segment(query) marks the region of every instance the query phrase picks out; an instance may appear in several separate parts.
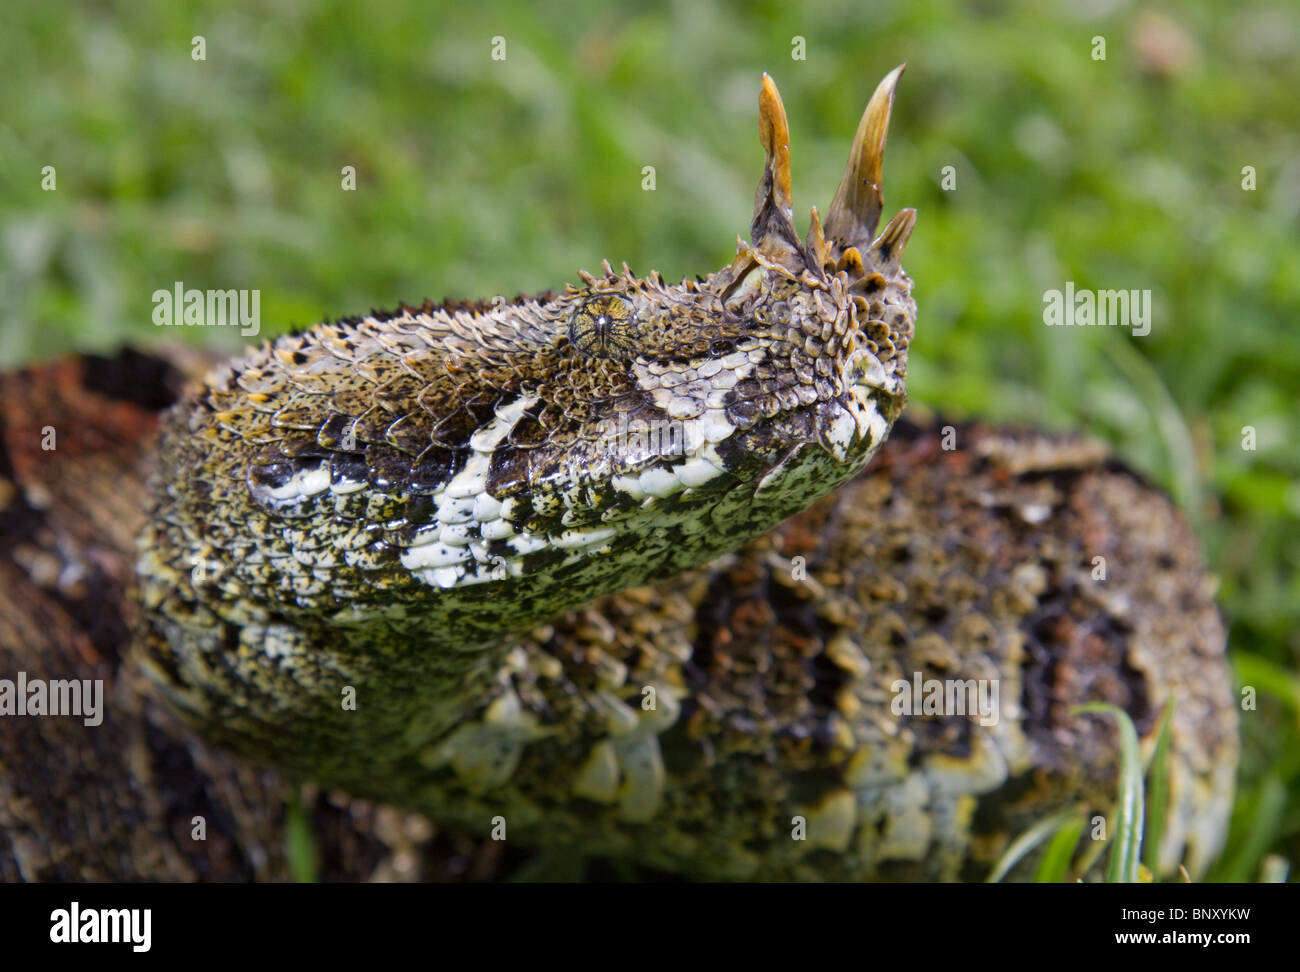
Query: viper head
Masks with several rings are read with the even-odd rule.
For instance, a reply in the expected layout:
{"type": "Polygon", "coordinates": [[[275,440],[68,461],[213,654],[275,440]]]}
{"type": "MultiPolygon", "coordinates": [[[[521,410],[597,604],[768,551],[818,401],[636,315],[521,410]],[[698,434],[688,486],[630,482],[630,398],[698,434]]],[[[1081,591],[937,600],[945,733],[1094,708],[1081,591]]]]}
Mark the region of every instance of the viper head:
{"type": "Polygon", "coordinates": [[[598,276],[580,270],[581,283],[538,298],[410,308],[322,325],[235,362],[214,386],[208,407],[233,420],[235,405],[268,417],[294,444],[270,436],[248,479],[256,499],[282,506],[286,480],[314,459],[330,460],[332,478],[436,493],[465,464],[475,436],[493,443],[483,486],[497,496],[624,484],[639,502],[647,496],[634,482],[691,490],[720,466],[758,484],[801,449],[821,449],[840,479],[864,465],[904,405],[907,352],[916,313],[909,279],[898,262],[915,223],[915,210],[903,209],[880,231],[883,150],[901,65],[880,82],[861,117],[844,175],[823,223],[814,207],[805,240],[792,223],[789,127],[776,85],[764,74],[759,98],[760,140],[765,152],[748,242],[740,240],[733,263],[704,277],[671,284],[655,271],[642,278],[604,263],[598,276]],[[295,392],[290,406],[247,398],[283,390],[295,392]]]}
{"type": "Polygon", "coordinates": [[[767,156],[757,190],[749,243],[740,240],[735,261],[709,277],[667,286],[657,273],[642,279],[604,265],[602,276],[583,274],[583,284],[555,298],[557,313],[568,321],[567,344],[576,351],[566,368],[582,376],[571,383],[592,392],[588,399],[616,405],[604,428],[624,439],[597,447],[625,476],[654,465],[674,467],[672,452],[654,455],[654,443],[630,449],[628,429],[659,429],[659,439],[691,456],[711,444],[781,454],[802,446],[822,448],[845,468],[858,469],[878,445],[905,401],[906,358],[916,313],[908,279],[898,263],[915,221],[915,210],[904,209],[877,235],[882,208],[882,158],[893,97],[903,66],[880,82],[860,121],[843,178],[823,224],[814,207],[807,236],[801,240],[792,219],[789,128],[773,79],[764,74],[760,97],[760,140],[767,156]]]}

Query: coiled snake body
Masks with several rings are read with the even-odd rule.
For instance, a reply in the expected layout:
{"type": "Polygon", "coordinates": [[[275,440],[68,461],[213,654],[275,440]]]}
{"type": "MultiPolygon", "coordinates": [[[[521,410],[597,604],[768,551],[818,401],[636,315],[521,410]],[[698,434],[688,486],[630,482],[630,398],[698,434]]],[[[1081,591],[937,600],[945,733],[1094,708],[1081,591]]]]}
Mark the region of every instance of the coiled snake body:
{"type": "MultiPolygon", "coordinates": [[[[126,620],[135,630],[134,670],[205,739],[290,775],[421,812],[468,832],[704,878],[950,878],[980,874],[1018,828],[1069,802],[1105,803],[1114,779],[1114,731],[1102,720],[1070,716],[1071,703],[1095,698],[1123,705],[1148,736],[1167,698],[1177,695],[1170,805],[1161,861],[1201,869],[1222,840],[1237,750],[1220,624],[1194,539],[1170,505],[1088,443],[964,426],[940,449],[934,430],[908,424],[861,477],[900,416],[916,307],[899,260],[916,215],[904,209],[877,234],[884,134],[901,67],[883,80],[862,117],[843,181],[822,225],[815,210],[806,241],[793,229],[786,116],[768,77],[759,102],[765,160],[750,237],[728,268],[676,286],[609,267],[560,293],[508,302],[399,308],[285,337],[218,368],[163,417],[126,620]],[[997,688],[994,712],[898,711],[899,686],[932,679],[997,688]],[[1097,583],[1092,558],[1104,557],[1125,582],[1097,583]]],[[[22,784],[8,765],[7,829],[27,877],[48,874],[58,844],[21,805],[22,784]]],[[[199,851],[181,846],[163,872],[173,874],[199,851]]]]}

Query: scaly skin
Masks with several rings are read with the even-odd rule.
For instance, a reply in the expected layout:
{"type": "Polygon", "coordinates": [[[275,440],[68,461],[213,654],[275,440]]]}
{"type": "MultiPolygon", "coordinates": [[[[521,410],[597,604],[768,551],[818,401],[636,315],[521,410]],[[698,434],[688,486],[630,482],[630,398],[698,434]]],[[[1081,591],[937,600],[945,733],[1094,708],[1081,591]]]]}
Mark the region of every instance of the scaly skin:
{"type": "MultiPolygon", "coordinates": [[[[405,307],[284,337],[220,368],[163,419],[154,502],[140,542],[139,587],[149,626],[142,658],[164,693],[210,737],[309,778],[365,794],[395,784],[397,802],[427,808],[443,785],[437,767],[447,762],[469,782],[504,786],[514,761],[494,738],[461,725],[491,699],[514,636],[596,597],[695,567],[751,539],[847,481],[876,452],[901,410],[915,307],[899,259],[915,218],[905,209],[878,236],[880,162],[898,70],[884,80],[866,110],[842,189],[829,210],[826,236],[815,216],[807,248],[796,236],[790,214],[788,128],[775,86],[764,78],[759,129],[768,159],[756,195],[751,245],[741,242],[734,263],[704,279],[672,285],[610,269],[556,295],[464,307],[405,307]]],[[[627,781],[642,780],[627,822],[638,826],[655,813],[667,789],[654,732],[649,729],[627,781]]],[[[648,724],[666,729],[684,699],[664,685],[648,724]]]]}
{"type": "MultiPolygon", "coordinates": [[[[313,329],[224,365],[164,418],[158,456],[141,455],[157,479],[139,556],[138,661],[157,691],[209,739],[301,777],[420,811],[474,834],[504,822],[511,841],[705,878],[949,878],[977,876],[1020,827],[1061,804],[1104,802],[1114,777],[1114,733],[1105,721],[1068,715],[1072,702],[1102,699],[1125,707],[1148,736],[1167,697],[1177,695],[1171,809],[1161,861],[1201,869],[1222,840],[1236,755],[1235,724],[1217,614],[1194,540],[1170,505],[1086,444],[972,427],[957,430],[957,450],[938,449],[935,430],[914,428],[860,476],[900,413],[915,308],[898,259],[914,220],[906,209],[873,239],[880,211],[880,162],[896,71],[869,104],[823,233],[818,219],[802,245],[790,220],[788,131],[774,86],[765,78],[760,130],[767,155],[751,236],[728,269],[675,287],[610,270],[560,294],[508,304],[411,308],[313,329]],[[892,685],[910,676],[996,680],[1002,699],[992,726],[966,715],[895,715],[892,685]],[[684,455],[659,438],[609,438],[605,416],[678,423],[684,455]],[[1092,580],[1094,556],[1105,556],[1124,584],[1092,580]],[[812,506],[760,540],[743,541],[812,506]]],[[[0,821],[25,841],[26,876],[47,874],[66,839],[29,808],[0,821]]],[[[173,740],[185,731],[137,706],[124,711],[173,740]]],[[[234,826],[237,847],[266,829],[255,820],[234,826]]],[[[215,782],[240,771],[217,756],[215,782]]]]}
{"type": "MultiPolygon", "coordinates": [[[[697,764],[680,778],[709,788],[716,772],[698,763],[725,746],[721,760],[784,786],[768,758],[802,745],[801,766],[827,765],[813,741],[841,723],[862,724],[854,700],[872,695],[855,647],[881,672],[925,669],[949,655],[970,670],[991,666],[1017,680],[1018,705],[994,737],[1007,761],[1006,779],[979,774],[965,741],[978,730],[959,717],[894,720],[881,700],[857,704],[917,759],[966,765],[964,795],[931,798],[933,771],[882,785],[876,791],[890,812],[878,839],[860,838],[856,873],[892,878],[979,877],[1016,834],[1057,806],[1078,799],[1104,812],[1113,794],[1114,737],[1106,720],[1069,718],[1073,703],[1104,698],[1129,710],[1148,743],[1163,699],[1176,693],[1172,811],[1162,860],[1169,866],[1182,854],[1195,875],[1222,840],[1236,758],[1236,724],[1211,585],[1193,536],[1169,503],[1092,446],[1024,430],[957,426],[953,451],[943,450],[941,424],[903,419],[872,465],[853,482],[757,541],[677,580],[604,598],[521,639],[507,682],[525,710],[555,724],[578,708],[591,720],[598,690],[641,680],[685,681],[703,704],[665,740],[671,768],[685,751],[697,764]],[[1127,580],[1091,580],[1096,554],[1127,580]],[[1000,636],[989,646],[974,642],[984,618],[1000,636]],[[744,748],[761,747],[763,760],[737,760],[744,748]],[[808,579],[797,581],[794,557],[804,557],[808,579]]],[[[135,606],[125,593],[134,561],[132,537],[144,524],[155,410],[170,400],[179,377],[155,357],[132,355],[113,361],[71,361],[0,376],[0,590],[0,671],[46,678],[106,678],[109,704],[103,725],[90,729],[74,719],[0,719],[0,879],[285,879],[283,822],[290,786],[279,774],[240,763],[174,721],[126,661],[135,606]],[[59,429],[58,450],[40,450],[43,428],[59,429]],[[195,815],[206,820],[207,841],[191,839],[195,815]]],[[[421,818],[322,793],[308,803],[326,879],[490,877],[519,863],[520,827],[504,843],[488,839],[484,800],[457,786],[435,817],[442,831],[421,818]],[[454,805],[467,837],[446,834],[454,805]]],[[[555,803],[555,791],[537,783],[572,731],[524,751],[516,776],[531,805],[555,803]]],[[[794,873],[848,874],[841,854],[819,852],[794,873]]],[[[577,802],[548,810],[548,818],[570,832],[593,807],[577,802]]],[[[779,856],[761,855],[756,873],[775,873],[779,856]]],[[[732,874],[754,857],[727,854],[732,874]]]]}

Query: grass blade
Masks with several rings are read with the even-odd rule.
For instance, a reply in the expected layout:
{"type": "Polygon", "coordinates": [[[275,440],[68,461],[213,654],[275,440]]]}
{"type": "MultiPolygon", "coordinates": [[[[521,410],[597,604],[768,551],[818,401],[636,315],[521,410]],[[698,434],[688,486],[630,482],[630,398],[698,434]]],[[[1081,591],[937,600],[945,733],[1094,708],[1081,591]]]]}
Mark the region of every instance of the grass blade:
{"type": "Polygon", "coordinates": [[[1238,651],[1233,653],[1232,664],[1239,683],[1243,686],[1252,686],[1279,699],[1300,720],[1300,678],[1284,667],[1264,657],[1247,652],[1238,651]]]}
{"type": "Polygon", "coordinates": [[[1227,882],[1242,883],[1251,881],[1267,849],[1275,843],[1281,830],[1287,802],[1287,787],[1277,776],[1268,775],[1257,787],[1242,794],[1239,804],[1248,823],[1242,835],[1231,843],[1224,853],[1216,876],[1227,882]]]}
{"type": "Polygon", "coordinates": [[[296,792],[287,804],[286,829],[287,850],[286,854],[289,867],[293,880],[299,883],[316,883],[318,878],[315,843],[310,823],[300,795],[296,792]]]}
{"type": "Polygon", "coordinates": [[[986,883],[999,883],[1019,861],[1039,844],[1079,815],[1080,807],[1071,807],[1038,822],[1018,837],[1010,844],[986,879],[986,883]]]}
{"type": "Polygon", "coordinates": [[[1106,877],[1107,883],[1139,883],[1144,820],[1144,785],[1141,759],[1136,730],[1128,714],[1116,705],[1104,703],[1089,703],[1072,708],[1071,714],[1111,714],[1117,719],[1121,751],[1119,789],[1116,808],[1115,831],[1106,877]]]}
{"type": "Polygon", "coordinates": [[[1171,696],[1166,704],[1157,733],[1156,745],[1147,774],[1148,796],[1146,819],[1147,830],[1142,859],[1145,865],[1152,874],[1158,877],[1160,873],[1158,861],[1168,807],[1171,739],[1175,699],[1171,696]]]}
{"type": "Polygon", "coordinates": [[[1086,818],[1076,810],[1077,816],[1063,825],[1052,839],[1045,851],[1035,878],[1035,883],[1062,883],[1068,880],[1070,867],[1079,840],[1087,824],[1086,818]]]}

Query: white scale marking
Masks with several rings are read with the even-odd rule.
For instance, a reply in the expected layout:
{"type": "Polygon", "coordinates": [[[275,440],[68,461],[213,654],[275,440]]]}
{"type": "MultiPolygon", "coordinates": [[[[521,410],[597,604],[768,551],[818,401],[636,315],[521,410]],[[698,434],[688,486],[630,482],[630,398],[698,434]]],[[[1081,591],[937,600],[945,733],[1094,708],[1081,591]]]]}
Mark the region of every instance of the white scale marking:
{"type": "Polygon", "coordinates": [[[323,462],[314,468],[299,470],[280,486],[268,489],[263,493],[266,497],[278,503],[313,496],[330,488],[330,472],[328,463],[323,462]]]}
{"type": "Polygon", "coordinates": [[[843,462],[847,460],[848,450],[858,429],[858,425],[851,413],[841,406],[826,431],[826,439],[832,447],[833,454],[838,461],[843,462]]]}
{"type": "Polygon", "coordinates": [[[493,451],[509,434],[521,418],[524,411],[538,401],[533,397],[520,397],[498,410],[490,423],[474,433],[470,440],[472,453],[464,468],[435,495],[436,510],[435,523],[417,533],[415,544],[401,553],[402,565],[422,577],[425,581],[440,587],[453,587],[466,571],[450,564],[461,564],[472,559],[472,550],[465,546],[449,547],[443,540],[442,534],[447,527],[472,519],[475,500],[485,492],[493,451]],[[454,578],[448,571],[457,572],[454,578]]]}
{"type": "Polygon", "coordinates": [[[331,491],[337,496],[345,496],[356,492],[365,488],[369,484],[364,480],[357,480],[344,477],[337,482],[331,482],[330,487],[331,491]]]}
{"type": "Polygon", "coordinates": [[[493,420],[470,438],[472,453],[464,468],[434,495],[436,510],[434,522],[417,532],[415,543],[401,554],[401,564],[431,586],[449,588],[501,579],[502,566],[514,577],[522,574],[522,556],[551,547],[574,551],[599,544],[613,536],[614,530],[568,531],[553,539],[517,530],[508,520],[514,506],[513,497],[502,502],[487,493],[487,480],[494,450],[510,434],[526,410],[536,403],[536,397],[519,398],[498,410],[493,420]],[[504,561],[487,553],[486,541],[505,540],[516,557],[504,561]]]}

